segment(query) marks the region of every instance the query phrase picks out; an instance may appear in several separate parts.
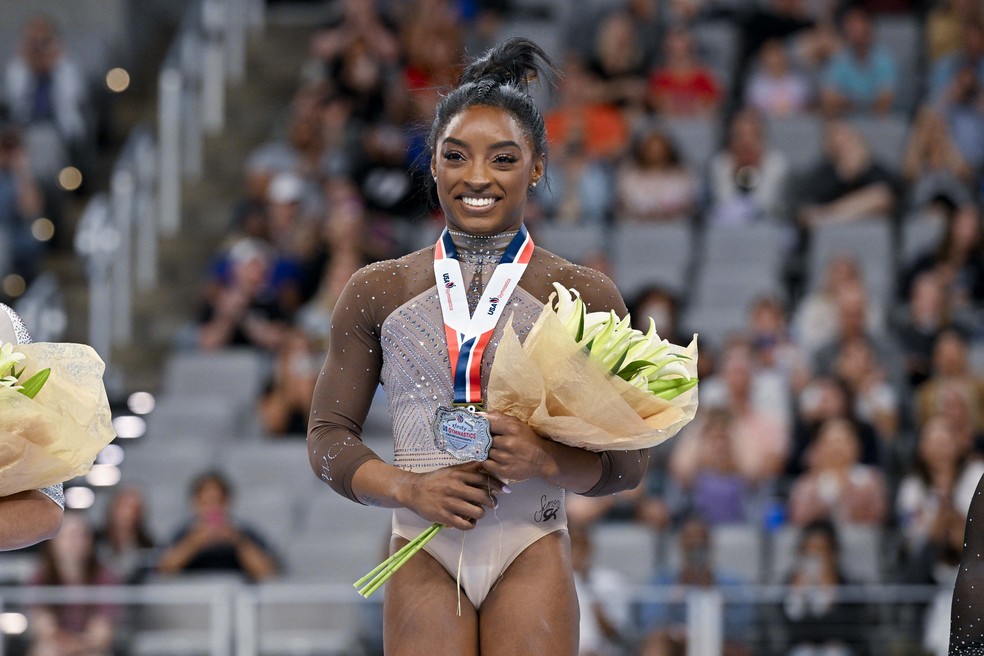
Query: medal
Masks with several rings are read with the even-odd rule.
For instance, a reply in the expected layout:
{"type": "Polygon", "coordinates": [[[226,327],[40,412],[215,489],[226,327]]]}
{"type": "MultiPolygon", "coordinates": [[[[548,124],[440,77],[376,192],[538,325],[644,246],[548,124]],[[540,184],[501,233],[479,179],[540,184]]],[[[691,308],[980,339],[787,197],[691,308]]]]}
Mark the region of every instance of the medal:
{"type": "Polygon", "coordinates": [[[492,440],[489,422],[486,417],[478,415],[472,407],[455,406],[451,408],[442,407],[438,409],[434,423],[435,441],[436,446],[458,460],[469,460],[484,461],[488,455],[492,440]]]}
{"type": "Polygon", "coordinates": [[[475,413],[482,407],[481,376],[482,356],[507,303],[530,261],[535,246],[525,227],[521,225],[494,270],[473,314],[469,314],[464,282],[457,259],[457,252],[448,229],[444,230],[435,247],[434,271],[444,324],[454,389],[454,406],[438,408],[433,426],[437,448],[460,460],[486,460],[491,444],[491,434],[488,419],[475,413]]]}

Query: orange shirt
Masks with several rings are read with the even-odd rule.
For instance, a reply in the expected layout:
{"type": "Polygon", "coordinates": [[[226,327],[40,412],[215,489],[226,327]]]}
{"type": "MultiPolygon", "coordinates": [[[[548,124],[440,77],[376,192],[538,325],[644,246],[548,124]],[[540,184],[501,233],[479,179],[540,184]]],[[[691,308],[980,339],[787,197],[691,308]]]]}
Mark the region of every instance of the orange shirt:
{"type": "Polygon", "coordinates": [[[545,121],[550,148],[560,149],[578,131],[583,135],[585,152],[591,158],[613,158],[620,154],[627,145],[629,133],[624,117],[618,108],[603,104],[595,104],[574,108],[560,108],[546,114],[545,121]]]}

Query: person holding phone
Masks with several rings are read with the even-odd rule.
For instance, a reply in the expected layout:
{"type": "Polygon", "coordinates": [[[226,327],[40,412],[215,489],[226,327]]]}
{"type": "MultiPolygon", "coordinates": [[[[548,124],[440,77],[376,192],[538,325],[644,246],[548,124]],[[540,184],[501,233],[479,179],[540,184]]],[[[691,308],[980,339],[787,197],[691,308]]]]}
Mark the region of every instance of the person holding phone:
{"type": "Polygon", "coordinates": [[[269,578],[280,570],[278,560],[259,533],[231,516],[229,511],[233,494],[231,483],[218,471],[208,471],[195,478],[190,487],[194,516],[182,527],[162,554],[157,569],[166,575],[187,572],[225,572],[240,573],[250,580],[256,582],[269,578]]]}

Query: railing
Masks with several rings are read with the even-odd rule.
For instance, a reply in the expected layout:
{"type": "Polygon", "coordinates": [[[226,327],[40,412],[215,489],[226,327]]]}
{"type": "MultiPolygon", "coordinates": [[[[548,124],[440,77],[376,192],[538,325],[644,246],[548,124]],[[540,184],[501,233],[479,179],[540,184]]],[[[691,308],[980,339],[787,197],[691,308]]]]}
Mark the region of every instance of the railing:
{"type": "Polygon", "coordinates": [[[129,344],[133,335],[133,294],[153,289],[157,282],[159,238],[174,236],[180,229],[182,181],[201,177],[204,136],[220,133],[224,127],[226,87],[245,77],[247,31],[264,26],[263,0],[197,0],[190,2],[158,76],[158,110],[156,130],[140,125],[131,132],[114,165],[109,193],[93,195],[84,211],[75,244],[77,253],[86,260],[90,288],[89,341],[106,362],[109,380],[113,380],[112,346],[129,344]]]}
{"type": "MultiPolygon", "coordinates": [[[[175,624],[154,628],[161,642],[178,653],[205,653],[215,656],[255,656],[267,650],[261,649],[264,631],[278,633],[276,653],[331,652],[333,644],[339,653],[361,654],[356,644],[359,611],[378,610],[379,597],[368,602],[358,598],[350,585],[275,583],[251,585],[224,579],[217,582],[184,582],[180,578],[171,583],[156,583],[139,586],[0,587],[0,613],[41,604],[105,604],[132,607],[203,607],[207,612],[194,614],[195,626],[175,624]],[[261,615],[288,608],[309,608],[323,605],[335,610],[307,614],[310,626],[298,627],[297,620],[306,616],[295,610],[279,614],[279,621],[291,620],[291,626],[278,628],[275,621],[261,622],[261,615]],[[184,639],[184,647],[179,650],[168,634],[184,639]],[[308,644],[303,643],[305,631],[312,636],[308,644]],[[285,642],[296,637],[294,650],[285,642]],[[190,634],[198,637],[189,643],[190,634]]],[[[684,608],[688,656],[720,656],[727,636],[728,613],[735,607],[760,611],[768,607],[780,607],[792,590],[783,586],[724,586],[712,589],[671,586],[641,586],[625,589],[626,599],[633,604],[660,604],[684,608]]],[[[901,638],[908,631],[910,641],[919,644],[922,633],[922,614],[915,623],[912,617],[895,611],[949,603],[952,591],[938,586],[842,586],[837,593],[837,603],[884,611],[869,618],[857,617],[857,629],[873,655],[889,654],[894,647],[883,640],[886,635],[901,638]]],[[[147,630],[138,624],[130,628],[135,636],[132,654],[160,653],[140,642],[141,632],[147,630]]],[[[758,612],[752,632],[775,633],[765,613],[758,612]]],[[[755,654],[781,653],[782,648],[754,642],[748,645],[755,654]]],[[[0,656],[4,656],[4,642],[0,634],[0,656]]],[[[381,621],[378,614],[371,622],[381,621]]]]}

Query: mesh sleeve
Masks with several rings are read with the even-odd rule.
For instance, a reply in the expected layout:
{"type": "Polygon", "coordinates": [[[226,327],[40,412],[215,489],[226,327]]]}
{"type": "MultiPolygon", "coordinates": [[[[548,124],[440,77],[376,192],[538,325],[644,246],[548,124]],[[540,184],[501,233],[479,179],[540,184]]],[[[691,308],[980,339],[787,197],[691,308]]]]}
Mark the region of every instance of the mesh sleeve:
{"type": "Polygon", "coordinates": [[[379,457],[361,440],[362,428],[379,381],[382,359],[379,338],[379,324],[369,301],[372,297],[371,289],[376,281],[371,269],[364,269],[354,275],[339,298],[332,315],[329,350],[314,391],[308,433],[309,459],[316,474],[337,492],[353,500],[358,501],[351,484],[353,475],[361,464],[379,457]]]}
{"type": "Polygon", "coordinates": [[[984,597],[980,594],[984,587],[984,499],[984,476],[979,482],[970,507],[966,525],[964,546],[952,602],[949,652],[949,656],[984,656],[984,597]]]}

